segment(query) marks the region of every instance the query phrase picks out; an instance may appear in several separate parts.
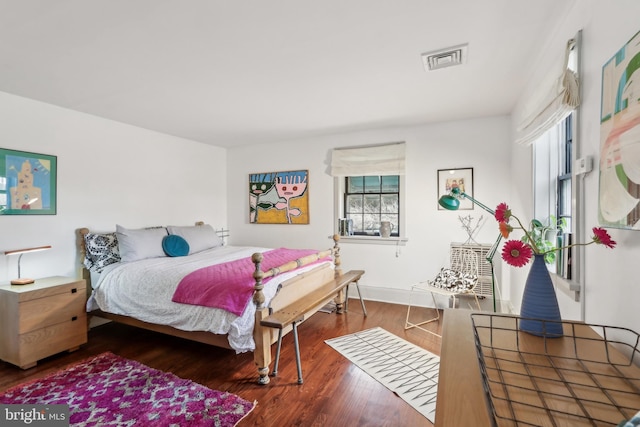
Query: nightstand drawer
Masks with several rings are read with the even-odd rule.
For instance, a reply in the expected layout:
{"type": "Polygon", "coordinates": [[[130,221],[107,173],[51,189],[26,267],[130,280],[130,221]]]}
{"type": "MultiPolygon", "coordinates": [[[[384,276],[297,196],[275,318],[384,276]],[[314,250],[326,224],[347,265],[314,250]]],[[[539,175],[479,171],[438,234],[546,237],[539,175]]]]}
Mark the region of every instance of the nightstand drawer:
{"type": "Polygon", "coordinates": [[[73,293],[86,293],[86,282],[83,280],[73,280],[69,281],[68,278],[62,277],[49,277],[51,278],[37,279],[32,285],[16,286],[10,288],[18,297],[18,301],[21,303],[35,299],[43,298],[47,298],[54,295],[73,293]]]}
{"type": "Polygon", "coordinates": [[[73,293],[68,289],[67,292],[54,295],[43,298],[33,299],[19,304],[19,334],[25,333],[48,326],[70,321],[83,315],[86,317],[85,300],[86,296],[84,291],[77,291],[73,293]]]}
{"type": "Polygon", "coordinates": [[[23,334],[19,335],[19,360],[15,361],[9,361],[20,366],[30,365],[45,357],[77,347],[87,342],[87,322],[86,315],[84,313],[75,320],[71,320],[48,327],[43,328],[23,334]]]}

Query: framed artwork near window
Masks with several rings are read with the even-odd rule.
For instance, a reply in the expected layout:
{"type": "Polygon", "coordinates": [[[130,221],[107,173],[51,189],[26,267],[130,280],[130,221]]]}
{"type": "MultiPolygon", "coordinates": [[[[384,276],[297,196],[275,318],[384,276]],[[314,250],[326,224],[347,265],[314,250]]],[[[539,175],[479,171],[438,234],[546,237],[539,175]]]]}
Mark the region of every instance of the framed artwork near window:
{"type": "Polygon", "coordinates": [[[640,100],[638,93],[640,78],[640,32],[638,32],[603,65],[602,72],[599,177],[598,218],[601,226],[636,230],[640,228],[640,176],[637,171],[640,163],[640,152],[637,147],[640,143],[640,100]]]}
{"type": "Polygon", "coordinates": [[[57,156],[42,154],[0,148],[0,215],[55,215],[57,210],[57,156]]]}
{"type": "MultiPolygon", "coordinates": [[[[473,197],[473,168],[457,168],[452,169],[440,169],[437,171],[438,175],[438,189],[436,203],[439,210],[446,210],[437,203],[441,196],[447,195],[451,192],[453,188],[457,188],[461,191],[473,197]]],[[[473,202],[465,198],[460,198],[460,210],[470,210],[474,208],[473,202]]]]}
{"type": "Polygon", "coordinates": [[[250,223],[255,224],[309,224],[309,203],[308,170],[303,170],[292,171],[253,173],[249,175],[249,193],[250,223]]]}

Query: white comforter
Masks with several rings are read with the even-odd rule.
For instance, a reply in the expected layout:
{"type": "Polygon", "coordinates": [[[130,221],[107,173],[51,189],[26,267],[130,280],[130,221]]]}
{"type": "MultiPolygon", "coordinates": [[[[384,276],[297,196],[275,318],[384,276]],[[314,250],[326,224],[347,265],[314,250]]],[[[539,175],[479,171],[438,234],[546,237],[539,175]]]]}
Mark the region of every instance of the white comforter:
{"type": "MultiPolygon", "coordinates": [[[[180,280],[189,273],[199,268],[250,256],[254,253],[270,250],[270,248],[223,246],[184,257],[167,257],[147,259],[133,262],[112,264],[104,269],[96,283],[93,284],[93,292],[87,303],[87,312],[98,308],[106,312],[128,316],[150,323],[168,325],[182,330],[193,331],[206,331],[218,334],[228,334],[229,345],[238,353],[254,350],[253,329],[255,318],[255,304],[249,303],[243,314],[238,316],[220,309],[172,302],[171,299],[180,280]]],[[[317,266],[317,263],[291,272],[284,273],[272,279],[265,284],[264,291],[267,306],[276,293],[279,284],[294,276],[317,266]]]]}

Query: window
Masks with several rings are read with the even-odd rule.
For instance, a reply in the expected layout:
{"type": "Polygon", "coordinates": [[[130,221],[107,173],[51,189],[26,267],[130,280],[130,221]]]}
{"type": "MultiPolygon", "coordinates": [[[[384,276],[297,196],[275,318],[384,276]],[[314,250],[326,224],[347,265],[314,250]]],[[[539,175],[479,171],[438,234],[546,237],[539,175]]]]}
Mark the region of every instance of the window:
{"type": "Polygon", "coordinates": [[[331,157],[330,173],[334,178],[334,199],[335,231],[343,235],[356,235],[350,239],[354,243],[390,244],[403,245],[406,240],[406,228],[404,218],[404,206],[405,142],[396,142],[377,145],[337,148],[332,150],[331,157]],[[390,222],[392,228],[390,238],[376,238],[380,235],[381,223],[386,221],[390,222]]]}
{"type": "Polygon", "coordinates": [[[378,235],[380,227],[382,221],[389,221],[392,226],[391,236],[399,236],[400,228],[400,177],[396,175],[378,175],[374,176],[351,176],[345,177],[345,186],[343,206],[345,219],[352,220],[353,226],[353,234],[358,235],[378,235]]]}
{"type": "MultiPolygon", "coordinates": [[[[570,114],[558,124],[550,129],[537,140],[534,145],[534,217],[542,221],[550,230],[547,235],[547,240],[563,246],[571,243],[574,226],[572,165],[573,159],[573,114],[570,114]]],[[[571,250],[567,250],[556,254],[556,264],[551,266],[551,270],[568,280],[572,279],[571,250]]]]}

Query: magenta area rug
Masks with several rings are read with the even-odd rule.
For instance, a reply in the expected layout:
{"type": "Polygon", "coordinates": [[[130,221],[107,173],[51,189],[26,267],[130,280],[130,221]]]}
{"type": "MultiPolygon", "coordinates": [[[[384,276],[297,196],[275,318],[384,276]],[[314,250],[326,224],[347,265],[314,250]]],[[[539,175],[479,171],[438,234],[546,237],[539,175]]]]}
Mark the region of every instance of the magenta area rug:
{"type": "Polygon", "coordinates": [[[107,352],[40,379],[14,387],[0,395],[0,404],[69,404],[70,425],[78,426],[234,426],[254,409],[256,403],[244,400],[234,394],[213,390],[188,380],[182,379],[172,374],[150,368],[142,364],[107,352]]]}

